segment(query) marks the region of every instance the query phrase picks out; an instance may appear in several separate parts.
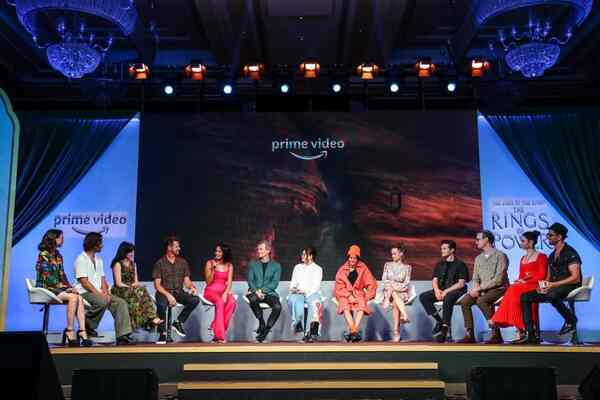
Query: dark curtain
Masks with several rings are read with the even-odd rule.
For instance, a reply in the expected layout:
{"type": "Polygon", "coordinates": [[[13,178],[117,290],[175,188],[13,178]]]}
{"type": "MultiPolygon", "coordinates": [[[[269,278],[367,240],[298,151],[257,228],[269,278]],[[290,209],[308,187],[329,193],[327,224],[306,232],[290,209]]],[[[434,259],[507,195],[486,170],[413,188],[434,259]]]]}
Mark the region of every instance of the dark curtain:
{"type": "Polygon", "coordinates": [[[133,114],[115,116],[97,115],[61,115],[38,112],[27,112],[19,115],[20,125],[19,153],[13,234],[13,246],[17,243],[47,215],[75,186],[102,154],[131,118],[133,114]]]}
{"type": "Polygon", "coordinates": [[[548,113],[538,112],[523,114],[487,114],[485,117],[506,145],[523,170],[550,203],[585,237],[600,251],[600,110],[594,109],[580,110],[548,113]]]}

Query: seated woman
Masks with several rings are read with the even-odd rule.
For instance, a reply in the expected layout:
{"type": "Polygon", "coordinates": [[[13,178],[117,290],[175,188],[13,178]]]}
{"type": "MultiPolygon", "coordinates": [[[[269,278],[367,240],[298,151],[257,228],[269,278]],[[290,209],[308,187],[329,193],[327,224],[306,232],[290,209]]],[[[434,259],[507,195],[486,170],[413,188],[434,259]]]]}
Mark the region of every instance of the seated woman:
{"type": "Polygon", "coordinates": [[[319,323],[321,318],[322,310],[320,287],[322,280],[322,268],[314,261],[316,257],[316,249],[312,246],[302,249],[301,257],[302,263],[298,264],[294,267],[290,284],[289,296],[287,300],[292,320],[292,328],[296,334],[306,331],[304,338],[305,342],[312,343],[318,338],[319,330],[319,323]],[[310,324],[310,328],[303,326],[305,305],[307,309],[307,324],[310,324]]]}
{"type": "Polygon", "coordinates": [[[36,265],[37,278],[36,279],[36,287],[44,288],[52,292],[61,300],[67,303],[67,327],[64,329],[62,337],[62,345],[67,344],[72,347],[82,345],[88,347],[93,345],[92,341],[88,339],[85,327],[85,312],[83,300],[78,293],[70,284],[64,272],[63,263],[63,258],[58,248],[62,246],[64,242],[63,232],[56,229],[50,229],[44,235],[41,242],[38,246],[39,252],[36,265]],[[75,316],[77,317],[79,328],[76,335],[73,330],[75,316]]]}
{"type": "MultiPolygon", "coordinates": [[[[522,234],[521,241],[522,247],[526,253],[520,260],[520,270],[518,280],[511,285],[507,290],[503,298],[500,306],[491,319],[490,324],[497,327],[506,327],[513,326],[517,328],[519,332],[519,338],[522,337],[526,329],[521,309],[521,294],[536,290],[539,281],[543,281],[546,277],[548,272],[548,257],[544,254],[536,251],[535,247],[541,232],[535,231],[529,231],[522,234]]],[[[532,312],[533,318],[537,320],[538,316],[538,304],[532,304],[533,309],[532,312]]]]}
{"type": "Polygon", "coordinates": [[[134,253],[135,249],[134,245],[128,242],[121,242],[114,258],[111,263],[114,285],[111,289],[111,294],[126,301],[128,305],[128,309],[133,330],[140,328],[151,330],[163,322],[157,315],[154,304],[145,287],[140,285],[138,278],[137,269],[134,259],[134,253]]]}
{"type": "Polygon", "coordinates": [[[227,331],[230,321],[236,308],[236,300],[231,293],[233,273],[233,269],[231,249],[226,245],[219,243],[215,249],[215,257],[207,262],[205,268],[205,277],[207,285],[204,293],[204,297],[215,305],[215,313],[211,328],[214,333],[214,337],[213,341],[219,343],[225,343],[227,331]]]}
{"type": "Polygon", "coordinates": [[[337,310],[338,314],[343,314],[348,327],[348,332],[344,336],[347,342],[357,342],[363,339],[358,331],[359,326],[364,314],[370,315],[371,311],[368,305],[368,301],[374,299],[377,288],[377,283],[371,272],[365,263],[360,260],[360,248],[356,245],[352,245],[347,252],[348,259],[337,271],[335,284],[334,295],[338,303],[337,310]]]}
{"type": "Polygon", "coordinates": [[[408,316],[405,304],[409,297],[411,266],[405,263],[405,259],[406,249],[404,243],[399,243],[390,249],[392,261],[386,262],[382,276],[383,286],[384,284],[382,307],[387,310],[391,303],[394,324],[393,329],[392,342],[400,342],[400,324],[410,322],[408,316]]]}

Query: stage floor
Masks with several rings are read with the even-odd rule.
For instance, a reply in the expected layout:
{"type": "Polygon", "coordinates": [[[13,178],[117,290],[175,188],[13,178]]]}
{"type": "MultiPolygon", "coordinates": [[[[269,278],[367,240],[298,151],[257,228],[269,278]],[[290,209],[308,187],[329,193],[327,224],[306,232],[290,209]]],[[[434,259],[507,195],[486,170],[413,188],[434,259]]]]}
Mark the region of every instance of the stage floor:
{"type": "Polygon", "coordinates": [[[578,385],[594,366],[600,362],[600,343],[578,346],[547,344],[528,346],[523,345],[443,344],[420,342],[387,343],[383,342],[369,342],[348,344],[339,342],[324,342],[309,344],[290,342],[213,344],[209,343],[182,342],[165,345],[145,344],[130,346],[99,345],[89,348],[73,348],[51,347],[51,351],[62,385],[70,385],[73,369],[128,368],[151,368],[155,370],[161,383],[184,382],[184,366],[194,364],[215,365],[215,370],[222,369],[224,364],[281,363],[357,363],[368,370],[368,364],[397,363],[436,363],[439,379],[447,384],[464,384],[472,367],[554,367],[557,372],[557,383],[561,385],[578,385]]]}

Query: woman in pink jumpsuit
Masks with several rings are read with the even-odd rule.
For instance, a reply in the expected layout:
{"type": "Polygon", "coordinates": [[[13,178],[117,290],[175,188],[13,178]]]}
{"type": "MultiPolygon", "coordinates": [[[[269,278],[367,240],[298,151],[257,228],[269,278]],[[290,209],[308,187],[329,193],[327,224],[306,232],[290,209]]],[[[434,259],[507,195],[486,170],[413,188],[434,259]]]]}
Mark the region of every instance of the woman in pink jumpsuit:
{"type": "Polygon", "coordinates": [[[216,246],[214,259],[207,261],[205,268],[205,276],[207,284],[204,294],[204,297],[215,305],[215,316],[211,326],[214,333],[214,337],[213,341],[220,343],[226,343],[226,333],[232,316],[236,307],[236,301],[231,292],[233,272],[231,249],[225,245],[220,243],[216,246]]]}

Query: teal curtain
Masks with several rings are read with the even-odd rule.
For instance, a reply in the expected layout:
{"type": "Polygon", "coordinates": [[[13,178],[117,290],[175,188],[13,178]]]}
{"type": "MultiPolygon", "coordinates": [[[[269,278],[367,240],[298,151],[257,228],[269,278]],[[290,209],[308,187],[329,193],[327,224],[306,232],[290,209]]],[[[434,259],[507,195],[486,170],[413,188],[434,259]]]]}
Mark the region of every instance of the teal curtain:
{"type": "Polygon", "coordinates": [[[506,145],[522,169],[546,198],[562,215],[572,225],[600,251],[600,109],[583,109],[552,112],[532,112],[517,114],[485,113],[485,117],[506,145]]]}

